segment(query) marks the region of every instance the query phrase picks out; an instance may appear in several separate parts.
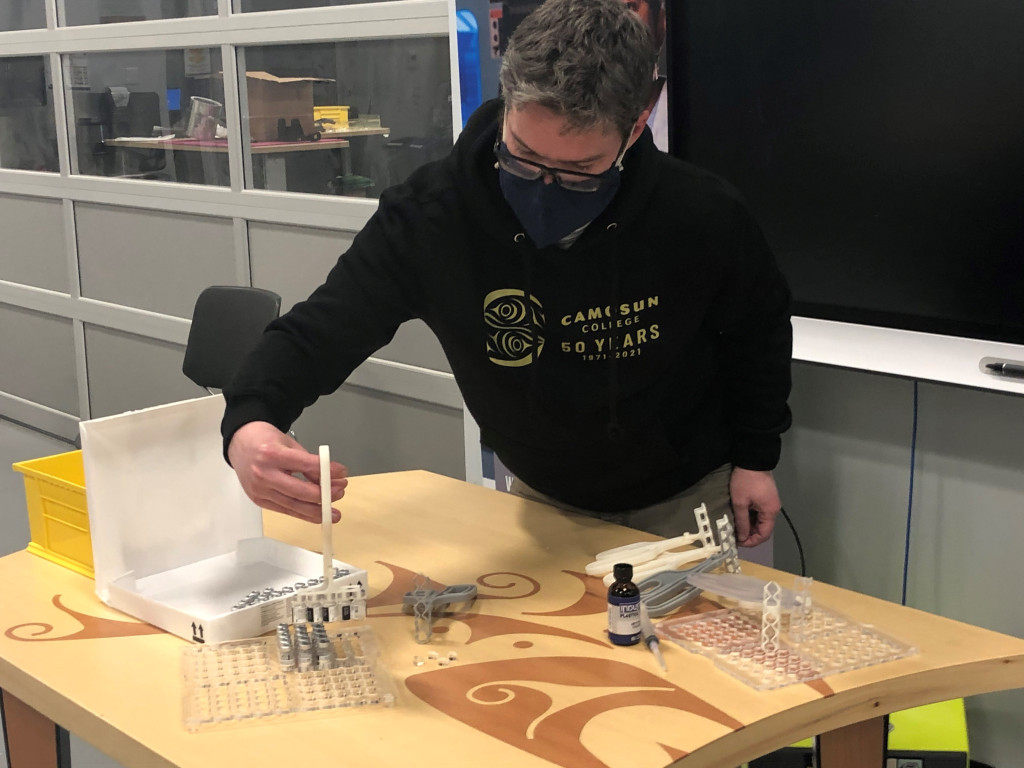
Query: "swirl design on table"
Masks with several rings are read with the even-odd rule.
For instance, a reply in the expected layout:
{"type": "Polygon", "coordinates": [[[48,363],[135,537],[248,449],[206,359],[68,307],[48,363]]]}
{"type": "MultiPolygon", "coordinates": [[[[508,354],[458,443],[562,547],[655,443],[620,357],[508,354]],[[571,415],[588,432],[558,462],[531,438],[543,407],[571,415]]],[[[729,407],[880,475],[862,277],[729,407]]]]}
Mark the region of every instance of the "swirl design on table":
{"type": "Polygon", "coordinates": [[[61,600],[61,594],[53,595],[52,603],[61,611],[76,619],[83,627],[73,634],[54,637],[45,636],[54,631],[54,625],[44,622],[31,622],[19,624],[8,628],[4,633],[9,639],[25,642],[55,641],[134,636],[163,633],[163,630],[148,624],[132,620],[126,621],[97,617],[74,610],[64,605],[61,600]],[[39,629],[24,636],[19,632],[34,627],[39,629]]]}
{"type": "MultiPolygon", "coordinates": [[[[593,738],[596,718],[621,708],[654,707],[694,715],[721,727],[723,734],[744,727],[737,719],[668,680],[629,663],[606,658],[570,656],[525,657],[455,665],[410,675],[404,682],[408,690],[426,704],[472,728],[523,751],[566,768],[606,768],[616,758],[591,752],[600,741],[593,738]]],[[[66,606],[58,593],[52,597],[53,606],[82,625],[78,631],[54,637],[55,624],[39,621],[18,624],[7,629],[4,636],[22,643],[162,634],[163,630],[145,623],[94,616],[66,606]]],[[[603,635],[588,636],[529,620],[490,615],[471,609],[442,616],[445,625],[460,621],[471,631],[465,645],[496,637],[532,635],[556,636],[609,648],[603,635]]],[[[479,595],[485,599],[524,599],[542,591],[539,581],[525,574],[503,571],[478,575],[475,583],[486,589],[513,593],[479,595]]],[[[604,612],[603,587],[598,579],[571,571],[563,572],[581,581],[582,594],[572,605],[555,611],[528,613],[522,615],[573,617],[604,612]]],[[[367,603],[377,607],[398,605],[418,574],[408,569],[378,561],[392,573],[392,582],[367,603]]],[[[653,739],[653,732],[647,743],[654,745],[672,761],[688,756],[685,749],[653,739]]],[[[819,678],[806,685],[824,697],[835,694],[829,684],[819,678]]],[[[707,605],[688,604],[687,613],[716,609],[718,605],[705,600],[707,605]]],[[[534,641],[520,637],[510,644],[520,651],[534,647],[534,641]]],[[[403,616],[402,612],[376,613],[371,616],[403,616]]],[[[449,626],[439,626],[435,631],[446,632],[449,626]]]]}
{"type": "Polygon", "coordinates": [[[457,617],[470,627],[470,636],[466,641],[466,645],[494,637],[506,635],[543,635],[559,637],[575,640],[603,647],[609,647],[610,643],[603,639],[605,634],[601,632],[601,638],[561,629],[536,622],[503,617],[477,614],[463,614],[457,617]]]}
{"type": "MultiPolygon", "coordinates": [[[[448,667],[412,675],[404,681],[408,690],[426,703],[465,724],[517,748],[567,768],[607,768],[607,764],[585,746],[583,730],[595,717],[622,707],[639,706],[675,709],[708,719],[731,731],[743,727],[738,720],[685,690],[632,664],[598,658],[560,657],[531,657],[448,667]]],[[[466,645],[504,635],[552,635],[607,647],[605,636],[590,636],[523,619],[487,615],[474,610],[445,617],[448,622],[459,621],[471,629],[466,645]]],[[[522,612],[522,616],[572,617],[605,613],[606,593],[601,580],[576,571],[562,571],[580,582],[581,594],[571,606],[547,612],[522,612]]],[[[523,574],[499,572],[478,576],[476,584],[492,589],[510,589],[523,581],[535,587],[526,595],[486,595],[492,598],[530,597],[540,591],[540,582],[523,574]],[[513,582],[497,581],[496,576],[513,576],[513,582]]],[[[383,563],[393,572],[393,581],[378,604],[400,599],[404,590],[395,583],[412,583],[413,572],[383,563]]],[[[722,606],[701,596],[686,605],[687,614],[718,610],[722,606]]],[[[651,740],[672,762],[689,754],[678,746],[651,740]]],[[[824,697],[834,693],[825,680],[814,680],[807,685],[824,697]]],[[[518,639],[511,646],[524,651],[535,646],[532,640],[518,639]]],[[[436,631],[443,632],[449,627],[439,626],[436,631]]]]}
{"type": "Polygon", "coordinates": [[[523,574],[506,571],[500,571],[481,575],[475,580],[478,585],[492,589],[513,589],[524,581],[531,585],[531,590],[523,594],[509,594],[503,595],[482,593],[478,592],[477,599],[524,599],[537,594],[540,590],[540,584],[537,580],[523,574]],[[493,582],[493,578],[499,576],[508,576],[513,577],[513,581],[501,584],[493,582]]]}
{"type": "MultiPolygon", "coordinates": [[[[471,609],[444,613],[435,618],[433,631],[442,634],[447,633],[450,622],[461,621],[470,628],[470,636],[466,641],[467,645],[482,640],[503,635],[534,634],[563,637],[605,647],[609,644],[605,640],[531,621],[484,614],[471,609]]],[[[418,574],[408,569],[381,561],[377,561],[392,573],[392,581],[384,590],[367,601],[368,614],[370,618],[403,616],[404,611],[374,611],[371,615],[368,609],[401,604],[406,591],[413,589],[413,584],[418,574]]],[[[478,592],[477,600],[496,599],[508,600],[528,598],[540,591],[539,581],[524,574],[512,572],[493,572],[476,577],[477,584],[492,589],[511,589],[521,585],[529,585],[529,591],[512,595],[496,595],[478,592]],[[509,582],[495,582],[496,575],[514,577],[509,582]]],[[[431,580],[431,588],[444,589],[447,585],[431,580]]]]}
{"type": "Polygon", "coordinates": [[[575,603],[567,607],[553,611],[537,612],[524,612],[524,615],[543,616],[577,616],[598,614],[607,612],[607,590],[600,579],[576,571],[563,570],[562,572],[579,580],[584,591],[575,603]]]}
{"type": "MultiPolygon", "coordinates": [[[[717,723],[726,732],[743,728],[742,722],[668,681],[624,662],[594,658],[566,657],[543,657],[487,662],[420,673],[408,677],[405,684],[414,695],[448,715],[510,745],[566,768],[606,768],[607,764],[583,745],[583,730],[596,716],[628,706],[653,706],[673,709],[717,723]]],[[[687,752],[669,745],[660,745],[676,757],[687,752]]]]}
{"type": "MultiPolygon", "coordinates": [[[[529,585],[528,590],[514,594],[489,594],[478,590],[477,600],[498,599],[503,600],[528,598],[540,592],[540,583],[528,575],[507,571],[500,571],[477,576],[476,583],[480,586],[496,590],[511,590],[523,584],[529,585]],[[495,582],[493,577],[504,576],[512,577],[511,581],[501,583],[495,582]]],[[[391,574],[391,581],[385,589],[367,600],[367,609],[403,604],[404,593],[413,589],[417,579],[422,581],[423,577],[419,574],[401,566],[378,560],[377,564],[384,566],[391,574]]],[[[429,587],[444,590],[448,585],[430,579],[429,587]]],[[[375,612],[374,616],[390,616],[398,614],[375,612]]]]}

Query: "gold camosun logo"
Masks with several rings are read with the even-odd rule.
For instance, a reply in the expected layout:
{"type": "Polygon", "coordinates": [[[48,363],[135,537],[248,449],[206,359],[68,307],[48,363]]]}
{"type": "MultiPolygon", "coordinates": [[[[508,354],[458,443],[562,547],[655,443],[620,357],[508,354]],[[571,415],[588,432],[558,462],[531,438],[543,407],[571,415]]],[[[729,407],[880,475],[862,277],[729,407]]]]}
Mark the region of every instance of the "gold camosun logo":
{"type": "Polygon", "coordinates": [[[484,299],[483,311],[487,330],[487,351],[489,360],[495,364],[510,367],[519,367],[528,365],[541,354],[544,344],[542,333],[544,318],[542,305],[536,297],[526,295],[525,291],[518,289],[500,289],[488,293],[484,299]]]}

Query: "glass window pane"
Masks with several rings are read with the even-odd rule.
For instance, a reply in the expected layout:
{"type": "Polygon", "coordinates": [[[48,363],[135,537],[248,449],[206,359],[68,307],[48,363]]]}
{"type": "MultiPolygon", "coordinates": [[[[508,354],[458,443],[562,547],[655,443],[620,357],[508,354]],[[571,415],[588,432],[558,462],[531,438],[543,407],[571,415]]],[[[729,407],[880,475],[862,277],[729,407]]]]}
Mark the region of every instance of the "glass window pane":
{"type": "Polygon", "coordinates": [[[246,157],[255,188],[376,198],[387,187],[404,180],[416,167],[447,154],[453,142],[449,51],[446,37],[421,37],[245,48],[247,119],[253,152],[246,157]]]}
{"type": "Polygon", "coordinates": [[[302,8],[315,8],[351,5],[369,2],[376,2],[380,0],[234,0],[233,11],[238,12],[254,12],[297,9],[302,8]]]}
{"type": "Polygon", "coordinates": [[[1,0],[0,5],[0,31],[9,31],[46,28],[45,8],[43,0],[1,0]]]}
{"type": "Polygon", "coordinates": [[[179,18],[210,15],[217,15],[217,0],[161,0],[157,3],[152,0],[58,0],[58,15],[59,23],[66,26],[115,23],[179,18]]]}
{"type": "Polygon", "coordinates": [[[0,168],[59,172],[54,108],[52,102],[52,83],[50,75],[48,57],[40,56],[0,58],[0,168]]]}
{"type": "Polygon", "coordinates": [[[229,177],[226,140],[222,139],[231,124],[225,124],[222,70],[220,48],[72,54],[64,57],[71,127],[80,174],[151,179],[187,183],[229,186],[229,177]]]}

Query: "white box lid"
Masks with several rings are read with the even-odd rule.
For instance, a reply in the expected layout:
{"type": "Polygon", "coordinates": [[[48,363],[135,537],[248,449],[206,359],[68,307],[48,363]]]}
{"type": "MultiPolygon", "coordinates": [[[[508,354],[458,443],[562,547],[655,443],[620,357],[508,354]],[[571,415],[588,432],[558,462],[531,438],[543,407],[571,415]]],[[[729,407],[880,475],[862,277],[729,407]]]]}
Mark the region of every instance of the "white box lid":
{"type": "Polygon", "coordinates": [[[238,541],[262,536],[262,512],[244,493],[232,468],[224,461],[219,426],[224,410],[224,398],[215,395],[82,422],[80,426],[97,593],[106,602],[108,585],[129,573],[139,579],[235,551],[238,541]]]}

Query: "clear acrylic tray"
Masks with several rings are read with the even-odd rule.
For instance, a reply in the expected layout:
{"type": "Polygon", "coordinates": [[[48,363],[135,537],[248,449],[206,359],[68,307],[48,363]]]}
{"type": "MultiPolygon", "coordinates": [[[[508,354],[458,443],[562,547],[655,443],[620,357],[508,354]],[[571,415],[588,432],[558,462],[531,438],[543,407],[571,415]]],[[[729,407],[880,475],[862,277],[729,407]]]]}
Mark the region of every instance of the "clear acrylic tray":
{"type": "Polygon", "coordinates": [[[381,661],[380,650],[372,630],[369,626],[354,627],[333,622],[325,625],[333,652],[330,661],[310,666],[282,663],[278,637],[269,636],[214,645],[191,646],[183,650],[182,667],[184,679],[183,718],[186,729],[193,732],[226,725],[266,723],[268,719],[292,719],[302,715],[377,710],[394,706],[396,699],[393,681],[381,661]]]}
{"type": "Polygon", "coordinates": [[[815,606],[802,614],[795,612],[785,615],[778,637],[769,643],[762,643],[762,620],[760,611],[732,608],[662,621],[656,627],[657,634],[693,652],[711,658],[717,667],[757,690],[768,690],[908,657],[918,652],[915,648],[823,607],[815,606]]]}

